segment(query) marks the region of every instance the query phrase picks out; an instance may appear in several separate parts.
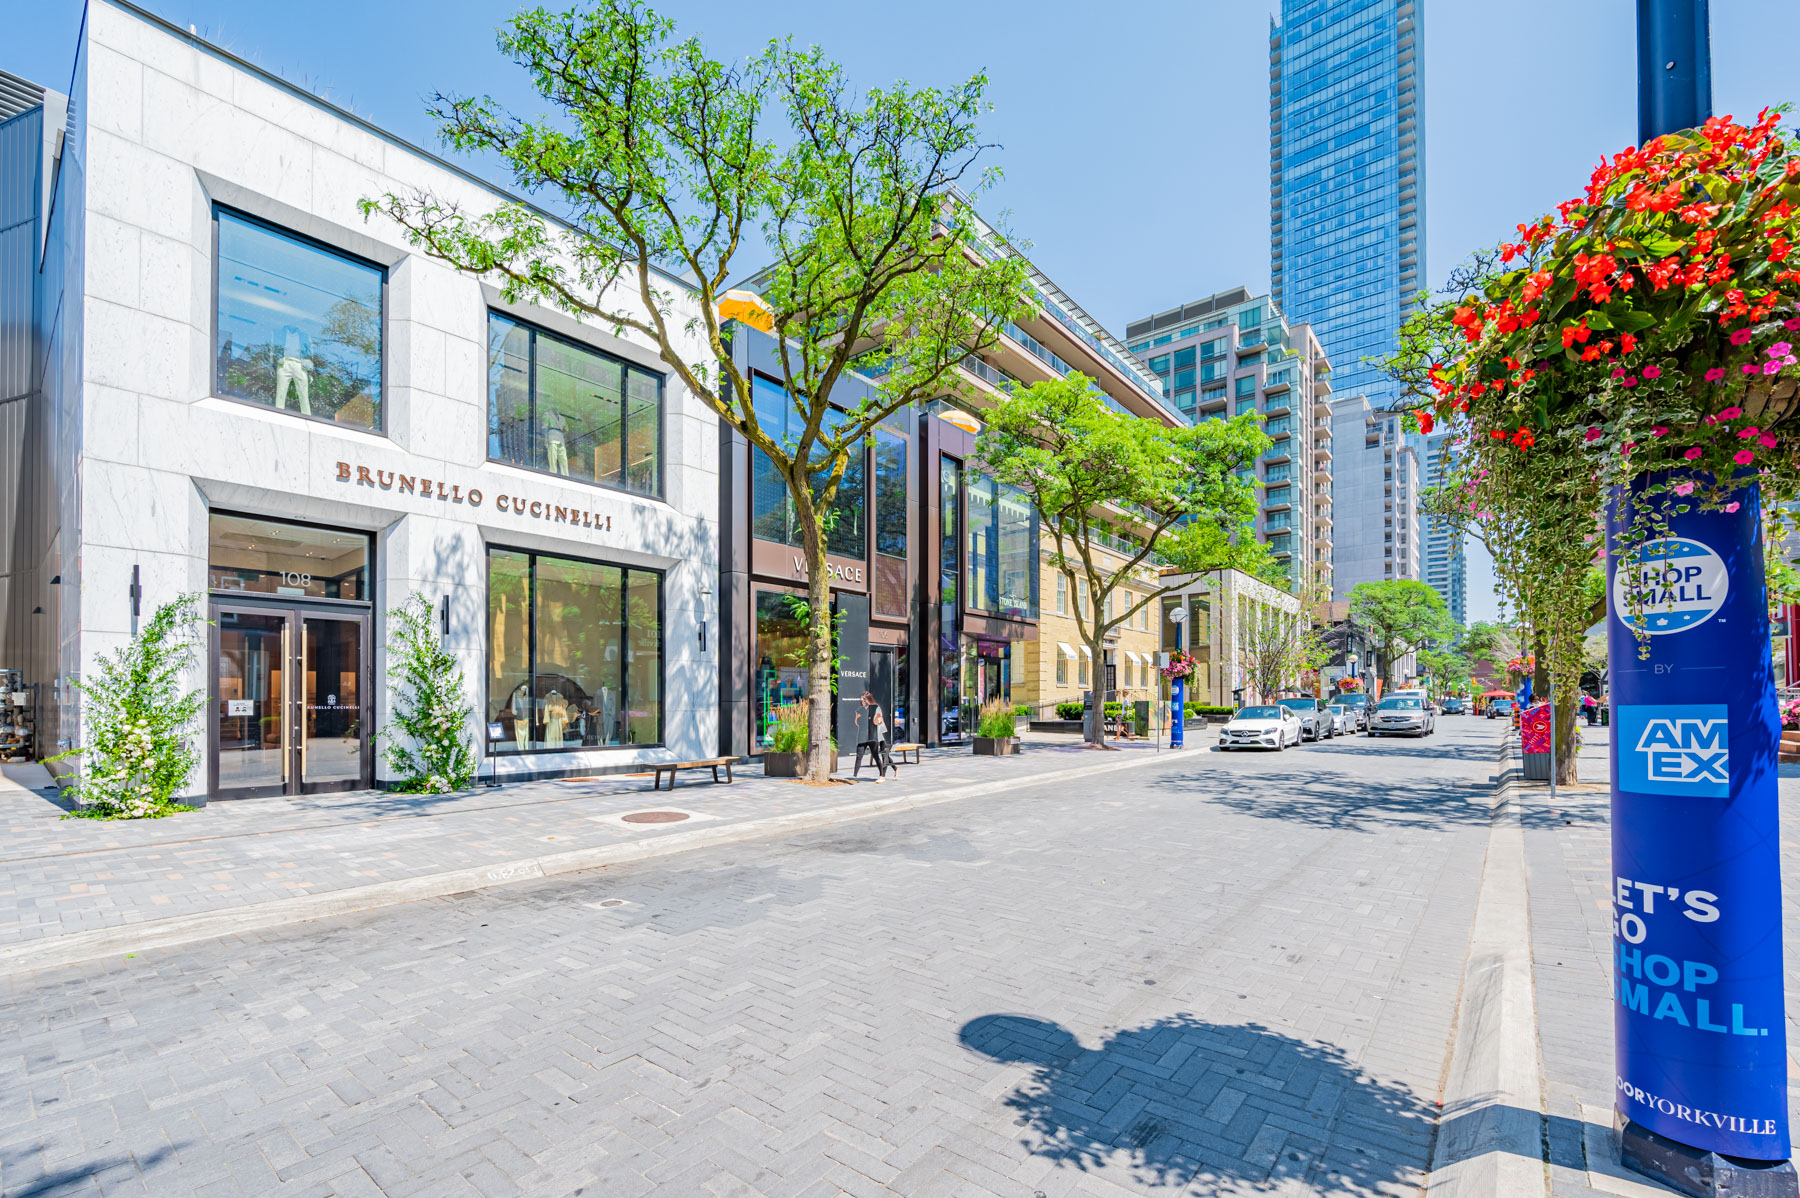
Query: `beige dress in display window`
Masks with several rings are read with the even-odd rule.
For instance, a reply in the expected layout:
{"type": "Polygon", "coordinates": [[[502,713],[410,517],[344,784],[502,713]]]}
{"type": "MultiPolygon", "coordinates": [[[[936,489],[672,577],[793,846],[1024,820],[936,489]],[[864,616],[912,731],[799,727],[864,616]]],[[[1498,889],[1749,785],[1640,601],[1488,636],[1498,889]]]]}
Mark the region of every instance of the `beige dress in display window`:
{"type": "Polygon", "coordinates": [[[514,739],[517,750],[523,752],[528,748],[531,719],[531,702],[529,688],[525,685],[520,685],[513,693],[511,701],[513,716],[514,739]]]}
{"type": "Polygon", "coordinates": [[[571,715],[570,707],[560,692],[553,690],[545,699],[545,721],[544,742],[546,748],[558,749],[563,746],[564,734],[571,715]]]}

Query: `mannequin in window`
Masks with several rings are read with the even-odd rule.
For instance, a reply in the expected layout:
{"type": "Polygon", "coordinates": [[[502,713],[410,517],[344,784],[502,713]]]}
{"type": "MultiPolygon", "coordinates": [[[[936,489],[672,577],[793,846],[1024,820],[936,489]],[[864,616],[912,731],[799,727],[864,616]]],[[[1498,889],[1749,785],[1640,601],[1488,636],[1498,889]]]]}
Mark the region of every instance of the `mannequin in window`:
{"type": "Polygon", "coordinates": [[[551,472],[565,476],[569,473],[566,437],[566,418],[556,407],[547,407],[542,415],[541,422],[546,451],[547,467],[551,472]]]}
{"type": "Polygon", "coordinates": [[[544,740],[546,748],[557,749],[563,747],[564,733],[571,714],[570,707],[559,690],[552,690],[545,700],[545,727],[544,740]]]}
{"type": "Polygon", "coordinates": [[[511,698],[511,708],[513,715],[513,729],[516,748],[522,752],[528,748],[531,714],[531,703],[529,686],[521,683],[514,691],[511,698]]]}
{"type": "Polygon", "coordinates": [[[285,408],[287,392],[291,384],[296,394],[298,412],[310,415],[310,375],[313,369],[309,336],[297,326],[287,324],[277,333],[277,341],[281,355],[276,371],[274,407],[285,408]]]}

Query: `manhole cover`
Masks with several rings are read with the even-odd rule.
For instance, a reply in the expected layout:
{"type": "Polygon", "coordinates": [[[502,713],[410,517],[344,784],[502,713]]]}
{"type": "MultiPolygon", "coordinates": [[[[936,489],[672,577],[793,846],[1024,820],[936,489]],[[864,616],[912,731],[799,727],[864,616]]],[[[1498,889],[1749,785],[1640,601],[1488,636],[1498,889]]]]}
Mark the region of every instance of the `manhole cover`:
{"type": "Polygon", "coordinates": [[[637,824],[657,824],[679,822],[690,818],[689,813],[673,811],[643,811],[627,814],[621,817],[622,822],[637,824]]]}

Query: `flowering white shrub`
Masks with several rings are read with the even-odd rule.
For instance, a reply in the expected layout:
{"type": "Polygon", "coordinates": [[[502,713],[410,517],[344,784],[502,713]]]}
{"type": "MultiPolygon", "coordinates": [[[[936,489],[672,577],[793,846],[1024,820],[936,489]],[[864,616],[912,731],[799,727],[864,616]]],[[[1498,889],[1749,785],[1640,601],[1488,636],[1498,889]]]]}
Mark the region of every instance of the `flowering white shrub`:
{"type": "Polygon", "coordinates": [[[198,594],[185,594],[159,607],[139,635],[123,648],[101,655],[86,679],[73,683],[83,696],[84,745],[52,760],[80,757],[80,772],[64,782],[64,792],[79,803],[77,815],[105,819],[157,817],[191,809],[174,800],[200,758],[193,726],[207,702],[204,691],[181,692],[182,675],[193,665],[205,621],[200,615],[198,594]]]}
{"type": "Polygon", "coordinates": [[[401,776],[396,789],[412,793],[447,793],[468,787],[474,779],[477,763],[466,729],[474,709],[464,696],[462,669],[455,657],[443,648],[432,618],[431,604],[422,593],[415,592],[389,614],[389,675],[396,682],[397,692],[391,727],[380,730],[383,760],[401,776]]]}

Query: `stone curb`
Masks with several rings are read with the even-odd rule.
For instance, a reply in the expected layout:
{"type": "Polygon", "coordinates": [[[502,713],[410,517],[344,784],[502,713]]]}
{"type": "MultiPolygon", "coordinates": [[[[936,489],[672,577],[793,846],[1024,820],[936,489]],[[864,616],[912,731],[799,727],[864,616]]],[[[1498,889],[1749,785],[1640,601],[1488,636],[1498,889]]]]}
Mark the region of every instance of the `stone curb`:
{"type": "Polygon", "coordinates": [[[1549,1176],[1543,1153],[1542,1079],[1532,967],[1528,890],[1523,832],[1517,799],[1521,771],[1511,766],[1511,739],[1505,741],[1499,761],[1501,771],[1474,922],[1471,932],[1427,1191],[1428,1198],[1548,1198],[1549,1176]]]}
{"type": "Polygon", "coordinates": [[[1120,759],[1056,770],[1023,779],[1005,778],[929,792],[687,830],[648,838],[336,890],[317,894],[49,937],[0,948],[0,977],[78,964],[134,952],[189,943],[586,870],[637,863],[687,852],[814,830],[826,826],[1044,784],[1070,781],[1153,763],[1187,759],[1205,750],[1184,749],[1166,755],[1131,752],[1120,759]]]}

